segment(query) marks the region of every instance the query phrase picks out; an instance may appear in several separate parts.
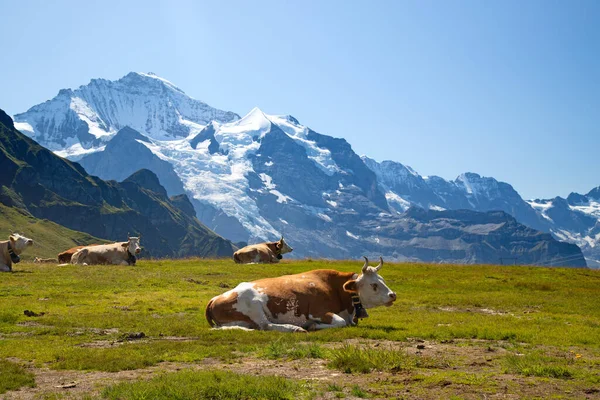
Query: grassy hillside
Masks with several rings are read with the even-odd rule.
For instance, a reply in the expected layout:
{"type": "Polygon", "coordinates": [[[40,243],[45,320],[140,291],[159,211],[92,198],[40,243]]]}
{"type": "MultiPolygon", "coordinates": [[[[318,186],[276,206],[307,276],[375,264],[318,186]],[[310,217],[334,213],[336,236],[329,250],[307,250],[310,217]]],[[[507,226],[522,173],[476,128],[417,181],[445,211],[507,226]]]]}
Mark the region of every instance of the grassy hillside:
{"type": "Polygon", "coordinates": [[[244,281],[322,268],[359,272],[362,262],[287,261],[277,265],[237,265],[229,260],[139,261],[137,267],[76,266],[52,267],[20,263],[14,273],[1,275],[0,344],[0,375],[22,376],[22,390],[7,392],[6,398],[55,398],[159,399],[164,398],[390,398],[427,399],[450,398],[599,398],[600,390],[600,271],[527,267],[463,266],[412,264],[386,264],[380,272],[389,286],[399,294],[395,306],[369,310],[370,316],[355,327],[300,334],[211,330],[204,318],[204,308],[210,298],[244,281]],[[73,381],[78,383],[69,390],[55,387],[73,381]],[[37,316],[24,316],[24,310],[33,311],[37,316]],[[32,373],[37,386],[30,389],[32,373]]]}
{"type": "Polygon", "coordinates": [[[10,233],[15,232],[22,234],[29,238],[33,239],[35,243],[34,247],[27,250],[22,256],[23,260],[33,260],[34,257],[51,258],[56,257],[58,253],[78,245],[83,245],[95,243],[103,243],[106,241],[94,237],[85,233],[71,230],[48,220],[41,220],[33,217],[26,212],[0,204],[0,240],[7,240],[10,233]]]}

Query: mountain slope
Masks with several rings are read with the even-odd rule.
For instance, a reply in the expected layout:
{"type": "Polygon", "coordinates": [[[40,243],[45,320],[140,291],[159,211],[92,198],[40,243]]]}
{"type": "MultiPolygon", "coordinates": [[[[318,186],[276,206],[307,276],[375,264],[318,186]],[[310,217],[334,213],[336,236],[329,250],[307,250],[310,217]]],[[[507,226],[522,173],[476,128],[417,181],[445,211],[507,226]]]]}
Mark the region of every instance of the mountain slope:
{"type": "Polygon", "coordinates": [[[31,260],[36,257],[47,258],[56,258],[57,254],[67,249],[77,246],[98,243],[103,243],[104,241],[85,233],[71,230],[51,221],[36,218],[24,210],[0,204],[0,240],[7,240],[10,233],[14,231],[22,234],[30,238],[34,238],[35,245],[22,254],[23,260],[31,260]]]}
{"type": "Polygon", "coordinates": [[[161,183],[170,195],[183,194],[184,190],[182,182],[174,171],[171,164],[161,159],[145,146],[139,142],[148,142],[148,139],[129,127],[125,127],[120,130],[106,145],[102,154],[92,153],[84,156],[78,161],[90,175],[94,175],[104,179],[123,180],[140,169],[149,169],[157,175],[161,183]]]}
{"type": "Polygon", "coordinates": [[[148,171],[140,171],[120,184],[113,181],[105,181],[87,174],[81,166],[56,156],[16,130],[10,118],[0,109],[0,167],[6,173],[0,174],[0,203],[26,211],[37,218],[48,219],[68,228],[85,232],[97,237],[112,240],[123,240],[129,233],[143,234],[146,254],[152,256],[230,256],[233,249],[231,243],[216,235],[194,218],[176,206],[181,200],[173,204],[155,175],[148,171]]]}

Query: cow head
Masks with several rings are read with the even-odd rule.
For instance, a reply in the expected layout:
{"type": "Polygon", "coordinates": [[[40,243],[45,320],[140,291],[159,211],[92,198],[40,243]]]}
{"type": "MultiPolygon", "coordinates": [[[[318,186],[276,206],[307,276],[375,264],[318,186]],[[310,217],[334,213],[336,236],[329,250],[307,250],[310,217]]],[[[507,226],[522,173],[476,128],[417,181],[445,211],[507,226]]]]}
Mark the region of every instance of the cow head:
{"type": "Polygon", "coordinates": [[[277,242],[276,243],[277,249],[279,250],[279,254],[284,254],[289,253],[293,251],[293,248],[292,248],[285,242],[283,237],[281,237],[281,239],[277,242]]]}
{"type": "Polygon", "coordinates": [[[343,287],[345,291],[358,294],[361,302],[365,308],[371,308],[384,305],[391,306],[396,299],[396,295],[385,283],[383,279],[378,273],[383,264],[383,260],[380,256],[380,264],[376,267],[372,267],[368,266],[368,260],[365,256],[365,263],[362,268],[362,272],[357,279],[353,279],[346,282],[343,287]]]}
{"type": "Polygon", "coordinates": [[[127,242],[123,243],[122,246],[128,250],[130,254],[138,254],[140,253],[142,249],[140,245],[140,237],[129,237],[127,242]]]}
{"type": "Polygon", "coordinates": [[[18,234],[15,233],[9,236],[9,238],[10,244],[13,250],[16,254],[20,254],[22,252],[28,247],[33,245],[34,244],[33,240],[30,239],[18,234]]]}

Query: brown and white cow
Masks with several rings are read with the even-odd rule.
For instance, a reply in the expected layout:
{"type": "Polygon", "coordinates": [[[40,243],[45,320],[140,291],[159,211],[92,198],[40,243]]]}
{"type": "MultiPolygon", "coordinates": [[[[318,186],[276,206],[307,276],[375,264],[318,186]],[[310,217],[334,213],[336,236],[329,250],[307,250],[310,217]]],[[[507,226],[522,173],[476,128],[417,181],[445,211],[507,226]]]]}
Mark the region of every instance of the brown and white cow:
{"type": "Polygon", "coordinates": [[[121,265],[135,265],[136,260],[135,255],[141,253],[140,241],[140,237],[129,237],[127,242],[119,242],[111,244],[103,245],[90,246],[79,249],[73,255],[71,259],[71,264],[90,265],[104,264],[121,265]]]}
{"type": "Polygon", "coordinates": [[[294,250],[286,243],[282,237],[279,241],[261,243],[247,246],[235,252],[233,258],[236,263],[246,264],[251,263],[278,263],[282,255],[294,250]]]}
{"type": "Polygon", "coordinates": [[[9,241],[0,241],[0,272],[11,272],[13,263],[18,263],[20,259],[19,255],[28,247],[32,246],[34,244],[33,240],[27,238],[16,233],[9,236],[9,241]]]}
{"type": "Polygon", "coordinates": [[[60,263],[70,263],[73,255],[76,252],[80,249],[87,247],[98,246],[98,244],[90,244],[92,245],[87,245],[77,246],[67,250],[57,255],[58,261],[60,263]]]}
{"type": "Polygon", "coordinates": [[[383,264],[382,258],[378,267],[370,267],[366,258],[361,274],[331,270],[315,270],[293,275],[262,279],[257,281],[240,283],[237,287],[210,300],[206,308],[205,314],[208,322],[212,327],[269,330],[288,332],[303,332],[352,325],[356,309],[353,304],[353,296],[358,296],[363,307],[367,309],[384,305],[391,306],[396,299],[396,295],[385,283],[383,279],[378,273],[383,264]]]}

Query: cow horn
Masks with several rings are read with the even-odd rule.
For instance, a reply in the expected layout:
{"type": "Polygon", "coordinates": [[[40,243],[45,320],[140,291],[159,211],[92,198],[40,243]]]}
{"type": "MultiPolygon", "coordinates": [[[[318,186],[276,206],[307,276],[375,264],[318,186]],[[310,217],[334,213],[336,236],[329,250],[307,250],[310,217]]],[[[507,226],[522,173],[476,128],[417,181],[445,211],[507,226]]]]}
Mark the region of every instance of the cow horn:
{"type": "Polygon", "coordinates": [[[378,266],[376,268],[375,266],[375,271],[379,271],[379,270],[383,265],[383,259],[380,255],[380,262],[378,266]]]}
{"type": "Polygon", "coordinates": [[[362,272],[365,273],[367,272],[368,262],[368,258],[365,256],[362,257],[365,259],[365,263],[363,267],[362,268],[362,272]]]}

